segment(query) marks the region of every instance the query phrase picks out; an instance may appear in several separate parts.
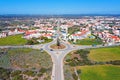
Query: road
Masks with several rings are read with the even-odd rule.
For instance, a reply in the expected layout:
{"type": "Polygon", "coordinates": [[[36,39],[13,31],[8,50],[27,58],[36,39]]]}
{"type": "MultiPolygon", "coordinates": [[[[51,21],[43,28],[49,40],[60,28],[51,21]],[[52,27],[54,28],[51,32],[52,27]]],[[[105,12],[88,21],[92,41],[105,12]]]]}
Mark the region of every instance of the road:
{"type": "MultiPolygon", "coordinates": [[[[74,50],[82,49],[93,48],[108,47],[108,46],[97,45],[96,47],[86,45],[84,46],[78,46],[69,44],[63,41],[60,42],[66,46],[66,48],[65,49],[59,50],[55,50],[51,51],[50,45],[55,44],[56,43],[56,39],[55,38],[52,42],[48,43],[43,45],[44,44],[36,45],[31,45],[17,46],[0,46],[0,48],[29,48],[38,49],[42,48],[43,49],[47,52],[48,52],[52,59],[53,65],[52,71],[51,80],[64,80],[64,75],[63,64],[64,66],[63,61],[65,56],[70,52],[74,50]]],[[[117,45],[110,45],[113,46],[120,45],[120,44],[115,44],[117,45]]]]}

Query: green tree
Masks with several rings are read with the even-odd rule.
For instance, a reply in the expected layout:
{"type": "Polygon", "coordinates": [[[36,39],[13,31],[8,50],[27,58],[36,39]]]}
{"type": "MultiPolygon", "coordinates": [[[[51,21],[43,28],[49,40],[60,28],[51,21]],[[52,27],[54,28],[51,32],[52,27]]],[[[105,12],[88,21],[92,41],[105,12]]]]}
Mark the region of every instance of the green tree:
{"type": "Polygon", "coordinates": [[[58,37],[57,40],[57,46],[60,46],[60,41],[58,37]]]}

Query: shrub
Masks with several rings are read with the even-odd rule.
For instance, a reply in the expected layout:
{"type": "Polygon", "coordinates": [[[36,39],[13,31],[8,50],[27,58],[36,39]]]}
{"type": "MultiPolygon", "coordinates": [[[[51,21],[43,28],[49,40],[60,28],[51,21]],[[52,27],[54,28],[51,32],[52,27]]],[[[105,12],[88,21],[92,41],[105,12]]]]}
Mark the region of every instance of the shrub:
{"type": "Polygon", "coordinates": [[[34,77],[36,75],[34,71],[27,71],[29,70],[25,71],[24,70],[23,74],[34,77]]]}
{"type": "Polygon", "coordinates": [[[76,71],[78,72],[76,73],[81,74],[81,70],[80,69],[76,71]]]}
{"type": "Polygon", "coordinates": [[[18,75],[12,78],[14,79],[11,80],[23,80],[23,79],[22,75],[18,75]]]}
{"type": "Polygon", "coordinates": [[[11,71],[8,69],[0,68],[0,79],[6,80],[10,80],[10,75],[11,71]]]}
{"type": "Polygon", "coordinates": [[[43,73],[38,73],[37,76],[39,77],[43,76],[43,73]]]}
{"type": "Polygon", "coordinates": [[[33,38],[27,41],[28,46],[29,45],[32,45],[40,43],[35,39],[33,38]]]}
{"type": "Polygon", "coordinates": [[[40,71],[41,73],[45,73],[46,71],[46,69],[45,68],[41,68],[40,71]]]}
{"type": "Polygon", "coordinates": [[[74,80],[78,80],[78,76],[75,75],[77,74],[72,74],[72,75],[74,79],[74,80]]]}
{"type": "Polygon", "coordinates": [[[72,59],[67,59],[66,62],[70,62],[71,60],[72,59]]]}
{"type": "Polygon", "coordinates": [[[80,65],[78,66],[89,65],[93,65],[93,64],[90,60],[89,61],[87,57],[89,57],[87,55],[89,54],[89,50],[85,50],[81,49],[82,50],[78,50],[73,53],[74,54],[79,54],[79,55],[81,59],[79,61],[78,57],[74,57],[73,59],[67,59],[66,62],[69,62],[67,63],[71,66],[76,66],[80,65]]]}
{"type": "Polygon", "coordinates": [[[34,78],[33,80],[38,80],[38,78],[34,78]]]}
{"type": "Polygon", "coordinates": [[[11,73],[11,77],[13,77],[17,75],[21,74],[21,71],[17,70],[11,73]]]}
{"type": "Polygon", "coordinates": [[[108,64],[119,65],[120,65],[120,60],[117,60],[113,61],[105,62],[108,64]]]}

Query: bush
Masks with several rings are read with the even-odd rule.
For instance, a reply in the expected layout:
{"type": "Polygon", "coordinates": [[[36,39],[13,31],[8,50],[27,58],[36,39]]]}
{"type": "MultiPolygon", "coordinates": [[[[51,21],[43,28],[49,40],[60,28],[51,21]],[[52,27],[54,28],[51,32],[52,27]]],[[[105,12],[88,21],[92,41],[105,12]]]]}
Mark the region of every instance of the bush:
{"type": "Polygon", "coordinates": [[[46,69],[45,68],[41,68],[40,71],[41,73],[45,73],[46,71],[46,69]]]}
{"type": "Polygon", "coordinates": [[[23,74],[34,77],[36,75],[34,71],[24,71],[23,74]]]}
{"type": "Polygon", "coordinates": [[[28,46],[29,45],[32,45],[40,43],[34,38],[33,38],[27,41],[28,46]]]}
{"type": "Polygon", "coordinates": [[[77,74],[72,74],[72,75],[74,79],[74,80],[78,80],[78,76],[75,75],[77,74]]]}
{"type": "Polygon", "coordinates": [[[66,63],[67,61],[70,66],[78,66],[89,65],[93,65],[93,63],[89,60],[88,59],[89,50],[85,50],[81,49],[82,50],[78,50],[73,53],[74,54],[79,54],[79,55],[81,59],[78,59],[78,57],[74,57],[73,59],[68,59],[67,58],[66,63]]]}
{"type": "Polygon", "coordinates": [[[38,80],[38,78],[34,78],[33,80],[38,80]]]}
{"type": "Polygon", "coordinates": [[[43,73],[38,73],[37,76],[39,77],[43,76],[43,73]]]}
{"type": "Polygon", "coordinates": [[[0,68],[0,79],[6,80],[10,80],[10,75],[11,71],[8,69],[0,68]]]}
{"type": "Polygon", "coordinates": [[[105,62],[108,64],[119,65],[120,65],[120,60],[117,60],[113,61],[105,62]]]}
{"type": "Polygon", "coordinates": [[[66,62],[70,62],[71,60],[72,59],[67,59],[66,62]]]}
{"type": "Polygon", "coordinates": [[[12,78],[14,79],[11,80],[23,80],[23,79],[22,75],[18,75],[12,78]]]}
{"type": "Polygon", "coordinates": [[[80,74],[81,74],[81,70],[77,70],[77,73],[80,74]]]}
{"type": "Polygon", "coordinates": [[[17,75],[21,74],[21,71],[17,70],[11,73],[11,77],[13,77],[17,75]]]}

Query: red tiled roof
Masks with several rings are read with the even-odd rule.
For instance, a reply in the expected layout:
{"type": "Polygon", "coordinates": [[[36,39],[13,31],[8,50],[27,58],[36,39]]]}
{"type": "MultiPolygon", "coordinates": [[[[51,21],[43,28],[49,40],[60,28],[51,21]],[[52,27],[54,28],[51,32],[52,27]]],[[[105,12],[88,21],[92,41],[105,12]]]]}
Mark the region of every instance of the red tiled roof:
{"type": "Polygon", "coordinates": [[[25,30],[19,29],[20,32],[25,32],[25,30]]]}
{"type": "Polygon", "coordinates": [[[82,33],[76,34],[71,34],[74,36],[81,36],[87,33],[88,31],[89,30],[85,31],[80,32],[82,33]]]}
{"type": "Polygon", "coordinates": [[[25,34],[28,35],[36,33],[36,31],[26,31],[25,34]]]}
{"type": "Polygon", "coordinates": [[[52,34],[43,34],[43,36],[47,37],[48,36],[52,36],[52,34]]]}
{"type": "Polygon", "coordinates": [[[117,36],[115,36],[111,35],[110,37],[116,41],[120,40],[120,38],[117,36]]]}
{"type": "Polygon", "coordinates": [[[47,28],[47,30],[53,30],[53,28],[47,28]]]}

